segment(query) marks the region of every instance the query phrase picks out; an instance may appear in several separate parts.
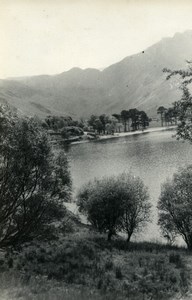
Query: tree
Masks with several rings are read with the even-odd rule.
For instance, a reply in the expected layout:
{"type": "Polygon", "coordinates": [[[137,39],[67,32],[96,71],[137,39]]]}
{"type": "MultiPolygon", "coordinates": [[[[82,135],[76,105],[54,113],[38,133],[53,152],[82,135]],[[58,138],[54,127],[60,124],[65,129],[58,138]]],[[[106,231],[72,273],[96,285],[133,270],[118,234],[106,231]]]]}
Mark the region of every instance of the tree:
{"type": "Polygon", "coordinates": [[[97,129],[97,131],[100,135],[104,129],[103,128],[103,124],[100,119],[101,118],[97,118],[95,121],[94,127],[96,131],[97,129]]]}
{"type": "Polygon", "coordinates": [[[127,130],[127,126],[128,112],[127,110],[122,110],[121,113],[121,118],[124,125],[124,132],[128,131],[127,130]]]}
{"type": "Polygon", "coordinates": [[[49,129],[55,130],[59,130],[65,127],[66,126],[78,126],[78,121],[74,121],[70,116],[54,116],[50,115],[52,116],[47,116],[45,119],[45,123],[47,124],[49,129]]]}
{"type": "Polygon", "coordinates": [[[110,177],[108,178],[104,178],[100,180],[96,179],[92,182],[90,182],[84,186],[82,188],[79,192],[77,198],[78,200],[77,205],[79,206],[79,210],[86,215],[88,220],[92,225],[96,229],[101,233],[104,232],[108,232],[108,240],[111,240],[112,235],[114,235],[119,228],[120,224],[120,215],[121,217],[123,212],[120,203],[120,194],[121,192],[115,177],[110,177]]]}
{"type": "Polygon", "coordinates": [[[162,187],[160,196],[158,204],[159,214],[159,220],[158,222],[161,227],[163,234],[169,235],[171,240],[175,236],[179,235],[183,238],[186,243],[189,250],[192,250],[192,204],[191,200],[192,194],[192,165],[185,168],[180,169],[178,173],[175,173],[172,180],[167,180],[162,187]]]}
{"type": "Polygon", "coordinates": [[[121,130],[121,129],[123,126],[121,122],[121,115],[119,114],[113,114],[112,117],[114,117],[116,120],[116,127],[115,125],[116,129],[116,132],[119,132],[120,134],[121,130]]]}
{"type": "Polygon", "coordinates": [[[105,127],[107,134],[113,134],[115,130],[115,128],[112,123],[107,123],[105,127]]]}
{"type": "Polygon", "coordinates": [[[164,113],[164,117],[165,125],[168,126],[169,126],[170,122],[172,122],[172,112],[169,107],[164,113]]]}
{"type": "Polygon", "coordinates": [[[100,134],[104,129],[104,125],[103,123],[104,121],[104,116],[106,115],[103,115],[99,117],[95,115],[91,115],[91,116],[88,120],[88,125],[94,127],[92,128],[100,134]],[[103,122],[101,121],[102,119],[103,121],[103,122]]]}
{"type": "Polygon", "coordinates": [[[116,118],[119,123],[121,120],[121,115],[119,114],[115,114],[117,113],[111,115],[116,118]]]}
{"type": "Polygon", "coordinates": [[[117,122],[116,125],[116,132],[119,132],[120,133],[123,128],[123,124],[119,122],[117,122]]]}
{"type": "Polygon", "coordinates": [[[105,135],[106,128],[106,124],[109,123],[109,116],[105,115],[107,114],[103,114],[99,116],[99,121],[101,122],[102,126],[102,130],[105,135]]]}
{"type": "Polygon", "coordinates": [[[3,118],[5,125],[1,137],[6,136],[1,143],[0,154],[0,243],[0,247],[4,247],[8,245],[14,245],[41,235],[48,229],[53,222],[61,220],[65,214],[65,207],[62,201],[70,201],[71,193],[71,180],[68,168],[67,158],[63,152],[53,152],[48,139],[47,133],[37,121],[33,119],[21,119],[4,114],[3,118]]]}
{"type": "Polygon", "coordinates": [[[88,125],[92,127],[93,127],[94,131],[95,129],[95,121],[98,117],[95,115],[91,115],[87,122],[88,122],[88,125]]]}
{"type": "Polygon", "coordinates": [[[66,127],[64,127],[61,131],[61,137],[64,139],[69,139],[70,135],[70,134],[66,127]]]}
{"type": "Polygon", "coordinates": [[[143,130],[146,129],[147,126],[149,126],[149,119],[147,115],[144,111],[140,111],[139,114],[139,124],[143,130]]]}
{"type": "Polygon", "coordinates": [[[130,131],[130,125],[131,115],[130,110],[128,111],[126,111],[126,116],[128,127],[128,131],[130,131]]]}
{"type": "Polygon", "coordinates": [[[78,201],[77,203],[81,212],[85,213],[89,221],[100,233],[104,232],[108,232],[108,241],[118,231],[126,232],[128,236],[127,241],[129,241],[133,232],[139,230],[145,223],[149,221],[150,207],[149,198],[147,190],[140,179],[127,174],[122,174],[116,177],[113,176],[101,179],[100,180],[96,179],[82,187],[78,194],[78,201]]]}
{"type": "Polygon", "coordinates": [[[126,132],[127,130],[127,124],[128,126],[128,130],[129,132],[130,130],[130,126],[129,122],[131,118],[131,116],[130,111],[132,110],[122,110],[121,114],[121,118],[123,122],[124,126],[124,132],[126,132]]]}
{"type": "Polygon", "coordinates": [[[135,107],[134,109],[130,109],[129,112],[130,117],[132,122],[131,126],[133,131],[137,130],[139,126],[139,112],[135,107]]]}
{"type": "Polygon", "coordinates": [[[149,201],[149,197],[148,190],[144,185],[142,181],[139,177],[132,176],[128,174],[122,174],[119,179],[121,184],[121,188],[124,193],[122,199],[123,211],[123,215],[121,221],[121,230],[127,234],[127,242],[129,242],[131,237],[133,233],[141,231],[150,220],[150,215],[151,205],[149,201]]]}
{"type": "Polygon", "coordinates": [[[188,69],[186,70],[172,70],[174,71],[165,68],[163,71],[168,73],[167,80],[168,80],[173,76],[178,76],[180,77],[180,81],[181,83],[180,88],[182,92],[182,96],[180,100],[175,102],[174,102],[173,106],[176,111],[177,117],[179,121],[179,123],[177,127],[177,137],[178,139],[182,139],[192,141],[192,97],[190,89],[191,89],[192,77],[192,62],[187,61],[188,63],[188,69]]]}
{"type": "Polygon", "coordinates": [[[164,113],[165,115],[166,108],[164,106],[160,106],[157,110],[157,114],[160,114],[161,118],[161,125],[163,128],[164,113]]]}
{"type": "Polygon", "coordinates": [[[65,139],[69,139],[71,137],[76,136],[80,136],[84,134],[84,132],[82,128],[74,126],[67,126],[63,128],[60,132],[61,136],[65,139]]]}
{"type": "Polygon", "coordinates": [[[177,123],[178,115],[178,104],[179,103],[175,102],[173,104],[172,111],[172,115],[176,126],[177,123]]]}
{"type": "Polygon", "coordinates": [[[107,132],[107,133],[111,134],[115,134],[114,133],[117,127],[118,120],[113,116],[109,116],[108,119],[108,124],[107,122],[105,128],[107,132]]]}

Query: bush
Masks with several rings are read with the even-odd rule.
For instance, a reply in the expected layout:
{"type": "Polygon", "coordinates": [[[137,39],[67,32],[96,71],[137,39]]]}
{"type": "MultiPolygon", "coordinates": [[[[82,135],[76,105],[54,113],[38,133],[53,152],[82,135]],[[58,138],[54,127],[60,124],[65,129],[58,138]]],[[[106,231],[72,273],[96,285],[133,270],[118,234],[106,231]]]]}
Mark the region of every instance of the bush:
{"type": "Polygon", "coordinates": [[[119,231],[126,232],[128,236],[127,240],[129,241],[133,232],[138,231],[149,221],[150,209],[151,206],[149,202],[149,198],[147,190],[143,183],[139,178],[126,174],[122,174],[118,176],[100,179],[101,180],[95,179],[94,181],[87,184],[80,190],[77,197],[78,199],[77,205],[79,206],[80,211],[86,214],[89,222],[101,233],[104,232],[108,232],[108,240],[119,231]]]}
{"type": "MultiPolygon", "coordinates": [[[[109,252],[108,248],[104,249],[99,239],[97,243],[93,235],[82,238],[82,236],[73,235],[64,238],[59,241],[29,243],[24,247],[20,253],[15,252],[4,260],[8,271],[12,275],[17,270],[18,275],[22,277],[22,284],[30,284],[35,277],[40,282],[44,279],[44,287],[45,291],[49,291],[50,287],[52,288],[54,283],[59,286],[64,284],[65,289],[75,288],[76,285],[79,290],[84,287],[86,291],[96,291],[103,294],[104,299],[113,299],[112,294],[118,296],[116,299],[169,299],[170,296],[175,299],[174,294],[187,292],[188,284],[188,278],[189,270],[185,268],[182,256],[186,254],[182,251],[161,249],[159,253],[155,250],[155,245],[153,245],[154,250],[153,253],[145,251],[142,242],[136,251],[128,250],[124,251],[113,247],[109,252]],[[14,259],[10,270],[8,267],[10,258],[14,259]]],[[[39,295],[38,299],[42,299],[40,293],[42,283],[35,289],[39,295]]],[[[9,291],[11,288],[11,282],[7,280],[9,291]]],[[[0,287],[3,281],[0,280],[0,287]]],[[[36,299],[33,294],[32,299],[36,299]]],[[[110,245],[104,240],[106,244],[110,245]]],[[[2,278],[0,272],[0,279],[2,278]]],[[[62,293],[60,299],[62,298],[62,293]]]]}
{"type": "Polygon", "coordinates": [[[120,198],[123,206],[123,215],[121,221],[121,230],[127,234],[127,242],[129,242],[131,237],[133,233],[141,231],[150,220],[150,213],[151,205],[149,201],[149,197],[148,190],[144,185],[142,181],[139,177],[135,177],[127,174],[122,174],[119,178],[123,192],[122,198],[120,198]]]}
{"type": "Polygon", "coordinates": [[[28,119],[20,119],[16,116],[12,117],[2,114],[3,124],[3,130],[1,136],[2,141],[0,151],[0,162],[1,160],[0,170],[0,247],[13,246],[35,237],[40,236],[46,231],[54,227],[53,222],[62,219],[65,214],[65,208],[63,204],[63,200],[70,201],[71,191],[71,180],[68,168],[67,158],[63,152],[53,154],[46,132],[42,128],[40,122],[32,118],[28,119]]]}
{"type": "Polygon", "coordinates": [[[116,267],[115,272],[117,280],[118,278],[120,281],[123,277],[121,269],[121,267],[117,266],[119,267],[116,267]]]}
{"type": "Polygon", "coordinates": [[[179,172],[174,175],[172,180],[167,180],[162,187],[160,198],[158,203],[159,215],[159,220],[158,222],[161,227],[163,234],[171,239],[178,235],[182,236],[187,245],[188,249],[192,250],[192,207],[191,203],[192,187],[192,165],[187,167],[179,170],[179,172]]]}
{"type": "Polygon", "coordinates": [[[169,261],[170,263],[174,263],[177,267],[182,267],[183,264],[182,261],[180,254],[176,253],[171,253],[169,256],[169,261]]]}

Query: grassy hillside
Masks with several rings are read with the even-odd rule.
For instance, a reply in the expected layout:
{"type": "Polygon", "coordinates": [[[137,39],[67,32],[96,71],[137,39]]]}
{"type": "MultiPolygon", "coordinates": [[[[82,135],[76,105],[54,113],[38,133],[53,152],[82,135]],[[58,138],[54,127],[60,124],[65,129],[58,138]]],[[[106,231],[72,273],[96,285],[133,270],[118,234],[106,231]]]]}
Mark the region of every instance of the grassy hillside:
{"type": "Polygon", "coordinates": [[[185,249],[151,243],[130,243],[129,245],[123,240],[117,237],[110,243],[106,241],[106,237],[102,236],[90,231],[88,227],[80,227],[78,232],[65,235],[58,240],[43,242],[37,241],[26,245],[20,249],[11,253],[6,254],[2,252],[1,257],[0,287],[2,300],[20,299],[27,300],[31,299],[36,300],[52,300],[67,299],[74,300],[78,299],[83,300],[87,299],[96,300],[108,299],[113,300],[129,299],[133,300],[146,299],[176,299],[187,292],[189,283],[189,276],[187,268],[184,261],[188,255],[185,249]]]}

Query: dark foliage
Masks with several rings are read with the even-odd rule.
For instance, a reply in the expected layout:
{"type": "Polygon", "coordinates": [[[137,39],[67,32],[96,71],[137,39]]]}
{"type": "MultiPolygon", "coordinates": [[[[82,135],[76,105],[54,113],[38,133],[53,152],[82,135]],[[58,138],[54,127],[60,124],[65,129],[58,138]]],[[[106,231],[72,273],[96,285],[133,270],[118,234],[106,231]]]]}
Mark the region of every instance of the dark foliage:
{"type": "Polygon", "coordinates": [[[2,110],[3,127],[1,137],[1,141],[0,158],[1,162],[0,169],[0,246],[15,245],[24,241],[40,235],[46,230],[48,225],[52,224],[55,221],[61,220],[65,214],[65,208],[62,201],[69,201],[71,192],[71,180],[66,157],[63,152],[53,154],[46,132],[42,128],[38,121],[34,119],[20,119],[2,110]]]}
{"type": "Polygon", "coordinates": [[[81,189],[78,195],[78,205],[81,211],[86,214],[89,221],[99,232],[108,232],[108,239],[110,240],[112,236],[116,234],[117,231],[124,231],[127,235],[127,241],[129,241],[133,233],[140,230],[149,221],[150,211],[149,195],[146,188],[140,179],[127,174],[122,174],[116,177],[103,178],[103,179],[90,182],[81,189]]]}
{"type": "Polygon", "coordinates": [[[184,70],[170,70],[165,68],[163,71],[169,74],[167,76],[167,80],[168,80],[174,76],[178,76],[180,80],[180,88],[182,91],[182,96],[180,100],[173,103],[173,110],[177,112],[177,116],[179,123],[178,122],[177,133],[177,138],[180,139],[188,140],[188,141],[192,142],[192,97],[191,93],[192,73],[192,68],[191,64],[192,62],[188,61],[188,69],[184,70]]]}
{"type": "Polygon", "coordinates": [[[172,240],[176,235],[181,235],[186,243],[188,247],[188,249],[192,250],[192,206],[191,202],[192,190],[192,166],[188,166],[187,168],[180,169],[178,173],[174,174],[172,181],[167,181],[162,187],[161,195],[159,201],[158,205],[159,213],[159,224],[161,227],[164,235],[169,236],[172,240]]]}

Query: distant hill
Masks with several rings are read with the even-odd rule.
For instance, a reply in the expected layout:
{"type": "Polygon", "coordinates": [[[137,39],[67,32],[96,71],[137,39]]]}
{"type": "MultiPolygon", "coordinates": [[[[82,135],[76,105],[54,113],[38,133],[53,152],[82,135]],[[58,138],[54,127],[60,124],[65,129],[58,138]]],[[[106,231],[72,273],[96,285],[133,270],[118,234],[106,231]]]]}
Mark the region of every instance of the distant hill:
{"type": "Polygon", "coordinates": [[[76,117],[85,117],[93,113],[112,113],[119,112],[123,109],[137,108],[146,110],[150,116],[156,115],[156,109],[161,105],[168,106],[174,101],[178,100],[181,92],[176,87],[178,84],[177,79],[166,81],[166,75],[161,71],[165,67],[175,69],[186,67],[186,60],[192,59],[192,31],[187,31],[183,33],[176,33],[173,38],[164,38],[159,42],[139,53],[125,58],[121,61],[101,71],[94,69],[85,69],[75,68],[57,75],[51,76],[45,75],[29,77],[15,78],[7,80],[0,80],[0,102],[8,102],[23,113],[31,115],[35,114],[43,118],[46,114],[69,115],[76,117]]]}

